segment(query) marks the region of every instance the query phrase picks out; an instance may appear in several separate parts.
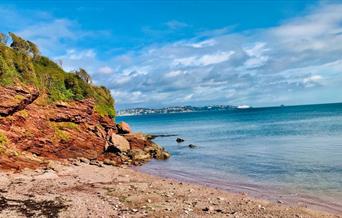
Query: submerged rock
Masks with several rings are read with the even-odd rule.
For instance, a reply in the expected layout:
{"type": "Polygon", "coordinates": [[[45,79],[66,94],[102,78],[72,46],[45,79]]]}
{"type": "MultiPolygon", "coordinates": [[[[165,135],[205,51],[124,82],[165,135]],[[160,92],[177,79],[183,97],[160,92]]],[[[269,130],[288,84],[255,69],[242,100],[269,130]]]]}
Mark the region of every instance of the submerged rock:
{"type": "Polygon", "coordinates": [[[177,138],[176,141],[178,143],[184,142],[185,140],[181,138],[177,138]]]}
{"type": "Polygon", "coordinates": [[[190,144],[187,146],[190,148],[196,148],[197,146],[198,145],[190,144]]]}

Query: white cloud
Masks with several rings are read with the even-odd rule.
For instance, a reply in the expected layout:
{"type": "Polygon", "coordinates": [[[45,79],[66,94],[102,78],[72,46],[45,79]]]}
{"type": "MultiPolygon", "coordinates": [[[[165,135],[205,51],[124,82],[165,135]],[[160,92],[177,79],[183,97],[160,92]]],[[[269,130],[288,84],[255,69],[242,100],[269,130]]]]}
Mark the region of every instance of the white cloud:
{"type": "Polygon", "coordinates": [[[171,71],[165,74],[165,77],[168,78],[176,77],[183,73],[185,73],[179,70],[176,71],[171,71]]]}
{"type": "Polygon", "coordinates": [[[196,43],[192,43],[188,45],[192,47],[195,48],[203,48],[213,46],[216,44],[216,41],[212,39],[210,39],[208,40],[203,41],[196,43]]]}
{"type": "Polygon", "coordinates": [[[250,58],[245,61],[244,66],[248,69],[256,68],[265,65],[269,58],[265,53],[270,50],[267,48],[266,47],[266,43],[257,42],[254,46],[244,48],[244,50],[246,53],[250,58]]]}
{"type": "Polygon", "coordinates": [[[234,51],[231,51],[227,52],[218,52],[210,54],[206,54],[202,56],[194,56],[183,58],[176,59],[173,61],[173,65],[195,66],[204,66],[221,63],[222,62],[228,61],[230,58],[234,53],[234,51]]]}
{"type": "Polygon", "coordinates": [[[100,67],[98,70],[99,73],[104,74],[112,74],[114,72],[112,68],[108,66],[102,66],[104,67],[100,67]]]}
{"type": "Polygon", "coordinates": [[[95,58],[96,54],[93,49],[89,49],[78,51],[77,51],[74,49],[68,49],[66,55],[62,57],[61,58],[73,60],[79,60],[87,58],[95,58]]]}
{"type": "Polygon", "coordinates": [[[312,76],[304,78],[303,81],[304,85],[307,87],[313,87],[317,85],[320,85],[323,78],[321,77],[323,76],[317,75],[312,75],[312,76]]]}

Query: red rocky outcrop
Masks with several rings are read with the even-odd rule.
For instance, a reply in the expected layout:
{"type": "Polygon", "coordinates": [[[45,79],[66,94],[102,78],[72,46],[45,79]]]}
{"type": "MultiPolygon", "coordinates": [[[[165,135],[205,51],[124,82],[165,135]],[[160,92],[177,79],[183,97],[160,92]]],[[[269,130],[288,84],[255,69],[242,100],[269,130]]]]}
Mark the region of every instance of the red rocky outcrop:
{"type": "Polygon", "coordinates": [[[48,164],[48,160],[65,160],[82,157],[91,160],[100,160],[106,163],[118,164],[129,163],[139,164],[152,158],[166,159],[169,155],[161,147],[155,144],[142,134],[133,134],[126,123],[118,125],[109,117],[101,117],[94,109],[94,101],[90,99],[79,101],[61,102],[54,104],[45,104],[39,96],[39,92],[35,89],[31,87],[17,87],[5,88],[0,86],[0,137],[4,138],[0,144],[0,168],[12,168],[21,169],[27,167],[32,168],[48,164]]]}
{"type": "Polygon", "coordinates": [[[130,128],[129,124],[125,123],[127,122],[122,122],[119,124],[117,124],[118,133],[121,134],[128,134],[132,132],[131,128],[130,128]]]}

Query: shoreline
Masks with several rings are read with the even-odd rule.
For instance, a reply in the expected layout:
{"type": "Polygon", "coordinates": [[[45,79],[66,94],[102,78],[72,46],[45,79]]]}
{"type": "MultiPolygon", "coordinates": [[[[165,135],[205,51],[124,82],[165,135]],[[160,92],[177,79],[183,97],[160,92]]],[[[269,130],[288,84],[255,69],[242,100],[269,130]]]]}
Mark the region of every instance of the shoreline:
{"type": "Polygon", "coordinates": [[[27,215],[49,217],[179,217],[301,217],[341,217],[341,215],[290,205],[283,203],[273,203],[269,201],[255,198],[245,194],[238,194],[211,187],[156,176],[137,171],[137,169],[124,166],[118,167],[105,165],[101,167],[80,162],[66,165],[55,162],[46,169],[26,170],[19,173],[0,171],[0,217],[23,217],[27,215]]]}
{"type": "Polygon", "coordinates": [[[342,203],[336,203],[335,199],[329,198],[329,200],[326,198],[320,198],[313,195],[295,192],[290,192],[283,188],[271,186],[256,184],[237,182],[228,182],[221,179],[201,178],[197,175],[176,173],[175,172],[171,173],[165,170],[160,169],[156,168],[145,168],[145,165],[133,168],[138,172],[145,173],[162,178],[172,179],[177,181],[186,182],[192,184],[200,185],[217,189],[227,192],[235,194],[246,194],[254,198],[269,201],[275,203],[279,203],[287,205],[305,207],[315,210],[322,211],[335,214],[342,214],[342,203]]]}

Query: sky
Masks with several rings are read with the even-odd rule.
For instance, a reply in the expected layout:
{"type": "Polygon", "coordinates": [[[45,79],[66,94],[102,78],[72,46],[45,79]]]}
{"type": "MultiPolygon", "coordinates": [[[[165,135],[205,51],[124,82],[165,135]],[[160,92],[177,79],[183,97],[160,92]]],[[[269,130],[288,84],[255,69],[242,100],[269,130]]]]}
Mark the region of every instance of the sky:
{"type": "Polygon", "coordinates": [[[38,44],[43,54],[58,62],[62,61],[64,70],[70,71],[81,67],[87,70],[96,84],[108,87],[116,101],[117,109],[140,107],[149,107],[156,108],[179,105],[192,105],[196,106],[219,104],[239,105],[246,104],[256,107],[280,105],[289,105],[342,102],[342,3],[338,1],[253,0],[232,1],[214,0],[181,1],[171,0],[127,0],[115,1],[37,0],[2,0],[0,4],[0,32],[13,32],[38,44]]]}

